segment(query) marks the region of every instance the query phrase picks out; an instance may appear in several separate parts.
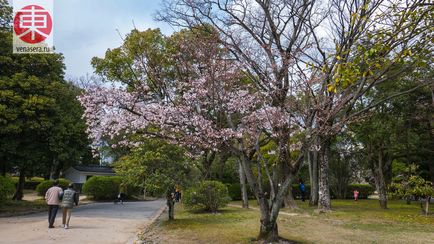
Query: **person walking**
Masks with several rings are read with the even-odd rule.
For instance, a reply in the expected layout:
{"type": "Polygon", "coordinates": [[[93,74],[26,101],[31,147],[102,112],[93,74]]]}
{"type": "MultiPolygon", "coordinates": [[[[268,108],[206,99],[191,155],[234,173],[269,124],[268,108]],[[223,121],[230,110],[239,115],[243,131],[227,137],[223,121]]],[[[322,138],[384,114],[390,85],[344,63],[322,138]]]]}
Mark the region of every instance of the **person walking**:
{"type": "Polygon", "coordinates": [[[73,189],[73,183],[68,184],[68,189],[64,191],[63,196],[62,203],[61,203],[63,215],[62,219],[62,223],[64,228],[67,229],[69,228],[69,223],[71,216],[71,212],[74,205],[75,203],[76,207],[78,204],[79,196],[77,192],[73,189]]]}
{"type": "Polygon", "coordinates": [[[305,201],[305,193],[306,189],[305,191],[305,186],[302,180],[303,179],[299,179],[299,188],[301,193],[301,197],[303,202],[305,201]]]}
{"type": "Polygon", "coordinates": [[[176,189],[175,194],[175,202],[180,202],[181,198],[181,193],[179,189],[176,189]]]}
{"type": "Polygon", "coordinates": [[[359,192],[356,188],[353,192],[355,202],[356,201],[358,201],[359,196],[359,192]]]}
{"type": "Polygon", "coordinates": [[[49,228],[54,228],[54,224],[58,209],[59,209],[60,199],[62,198],[63,192],[62,188],[59,187],[59,181],[55,180],[52,187],[50,187],[47,191],[45,195],[45,199],[48,206],[48,216],[49,228]]]}
{"type": "Polygon", "coordinates": [[[117,198],[114,203],[115,203],[115,204],[119,202],[119,203],[123,204],[124,201],[126,197],[126,194],[122,192],[120,192],[117,196],[117,198]]]}

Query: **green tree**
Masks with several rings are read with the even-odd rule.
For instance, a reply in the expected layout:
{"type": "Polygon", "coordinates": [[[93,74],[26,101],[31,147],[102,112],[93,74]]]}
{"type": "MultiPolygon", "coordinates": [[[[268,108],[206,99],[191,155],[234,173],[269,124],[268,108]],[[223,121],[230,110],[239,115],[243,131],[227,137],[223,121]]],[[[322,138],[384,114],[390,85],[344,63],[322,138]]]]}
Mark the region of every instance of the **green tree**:
{"type": "Polygon", "coordinates": [[[56,103],[55,112],[55,116],[52,118],[54,122],[52,127],[48,135],[48,141],[51,158],[51,162],[49,171],[51,174],[51,178],[58,179],[61,171],[75,164],[79,163],[90,164],[95,163],[96,159],[92,157],[90,145],[91,143],[86,134],[86,126],[85,122],[82,118],[83,112],[83,108],[76,98],[83,91],[72,83],[60,83],[55,96],[56,103]]]}
{"type": "MultiPolygon", "coordinates": [[[[380,199],[380,208],[387,208],[387,189],[392,179],[392,162],[397,160],[408,165],[416,161],[426,173],[431,170],[434,156],[432,149],[434,145],[430,135],[430,129],[429,115],[432,108],[430,105],[430,96],[428,87],[421,87],[409,94],[398,96],[372,110],[367,118],[357,122],[350,126],[352,132],[354,132],[356,143],[360,143],[363,147],[359,150],[360,160],[365,162],[365,166],[372,172],[373,177],[380,199]]],[[[366,95],[365,101],[376,102],[392,94],[397,94],[410,88],[415,86],[414,80],[418,79],[418,71],[410,75],[404,76],[398,79],[389,81],[384,83],[375,90],[366,95]]],[[[363,109],[365,105],[361,103],[359,109],[363,109]]]]}
{"type": "MultiPolygon", "coordinates": [[[[393,195],[399,197],[407,198],[424,199],[424,204],[421,203],[422,214],[428,215],[429,210],[429,206],[430,200],[434,193],[433,182],[426,180],[420,176],[415,174],[411,174],[409,175],[403,175],[403,177],[398,178],[391,184],[390,188],[393,195]]],[[[415,168],[415,165],[410,165],[409,168],[415,168]]]]}
{"type": "Polygon", "coordinates": [[[122,178],[123,184],[142,188],[145,196],[147,192],[151,192],[156,195],[166,194],[169,210],[169,219],[173,219],[173,203],[171,196],[175,188],[186,188],[195,178],[195,171],[191,161],[188,160],[183,149],[175,145],[170,144],[160,139],[143,139],[140,147],[134,149],[127,155],[119,159],[114,165],[115,172],[122,178]]]}
{"type": "Polygon", "coordinates": [[[85,132],[86,127],[84,122],[81,118],[83,110],[76,99],[80,92],[78,88],[64,81],[64,69],[63,56],[59,54],[23,54],[17,55],[12,53],[11,9],[7,1],[1,0],[0,5],[0,135],[0,168],[3,174],[14,167],[20,175],[14,199],[21,200],[24,181],[26,175],[41,174],[47,175],[47,172],[55,171],[54,177],[58,177],[63,162],[75,162],[89,154],[90,150],[85,132]]]}

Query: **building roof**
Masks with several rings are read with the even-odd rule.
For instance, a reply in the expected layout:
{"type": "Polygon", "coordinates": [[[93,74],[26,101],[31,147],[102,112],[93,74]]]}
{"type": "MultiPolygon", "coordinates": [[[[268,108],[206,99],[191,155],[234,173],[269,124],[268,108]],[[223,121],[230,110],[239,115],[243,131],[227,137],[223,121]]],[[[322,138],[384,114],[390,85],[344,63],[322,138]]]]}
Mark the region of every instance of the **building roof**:
{"type": "Polygon", "coordinates": [[[75,166],[71,166],[75,169],[82,172],[86,172],[103,173],[113,174],[115,173],[112,168],[107,166],[93,165],[77,165],[75,166]]]}

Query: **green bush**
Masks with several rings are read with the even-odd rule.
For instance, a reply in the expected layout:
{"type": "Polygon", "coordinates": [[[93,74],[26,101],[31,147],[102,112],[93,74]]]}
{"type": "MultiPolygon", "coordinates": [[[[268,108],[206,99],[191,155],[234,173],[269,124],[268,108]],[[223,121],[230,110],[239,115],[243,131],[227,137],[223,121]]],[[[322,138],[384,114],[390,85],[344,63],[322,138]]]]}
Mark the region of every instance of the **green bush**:
{"type": "Polygon", "coordinates": [[[198,186],[190,188],[186,190],[183,196],[183,202],[187,208],[192,209],[201,209],[206,211],[215,212],[220,208],[225,206],[229,203],[230,199],[227,186],[220,182],[216,181],[201,181],[198,186]]]}
{"type": "Polygon", "coordinates": [[[4,202],[6,200],[10,197],[11,197],[15,190],[14,184],[12,179],[9,177],[0,176],[0,203],[4,202]]]}
{"type": "MultiPolygon", "coordinates": [[[[229,196],[232,200],[237,201],[241,200],[241,187],[240,183],[233,183],[231,184],[226,184],[228,191],[229,196]]],[[[248,197],[249,199],[253,199],[255,198],[253,193],[251,191],[249,186],[247,184],[247,191],[248,197]]]]}
{"type": "Polygon", "coordinates": [[[84,193],[96,200],[112,200],[116,198],[119,192],[121,182],[121,178],[117,176],[93,176],[87,180],[84,184],[82,189],[84,193]]]}
{"type": "MultiPolygon", "coordinates": [[[[32,190],[36,190],[36,188],[40,183],[44,181],[44,178],[40,177],[33,177],[29,178],[26,178],[25,181],[24,185],[24,189],[32,190]]],[[[12,180],[14,185],[16,186],[17,185],[19,181],[19,177],[15,176],[11,177],[12,180]]]]}
{"type": "MultiPolygon", "coordinates": [[[[241,200],[241,187],[239,183],[233,183],[231,184],[226,184],[228,188],[229,195],[231,199],[236,201],[241,200]]],[[[298,184],[292,184],[292,193],[295,199],[300,199],[301,197],[301,192],[298,184]]],[[[305,185],[305,198],[308,199],[310,195],[310,185],[305,185]]],[[[254,195],[251,191],[249,186],[247,186],[248,194],[248,198],[251,199],[255,199],[254,195]]],[[[270,189],[268,182],[264,182],[264,191],[269,192],[269,187],[270,189]]]]}
{"type": "Polygon", "coordinates": [[[26,179],[25,183],[24,184],[24,189],[33,190],[35,190],[38,185],[45,180],[43,179],[45,178],[37,177],[33,177],[29,179],[26,179]]]}
{"type": "Polygon", "coordinates": [[[231,199],[235,201],[236,200],[241,200],[241,185],[238,183],[233,183],[231,184],[226,184],[226,185],[228,189],[228,194],[231,199]]]}
{"type": "Polygon", "coordinates": [[[18,183],[19,179],[19,177],[15,176],[11,176],[13,177],[10,177],[14,185],[16,185],[18,183]]]}
{"type": "MultiPolygon", "coordinates": [[[[43,181],[37,185],[36,190],[39,196],[45,196],[46,191],[51,187],[53,186],[54,180],[45,180],[43,181]]],[[[68,180],[62,178],[60,179],[59,180],[59,187],[63,188],[61,189],[66,189],[71,182],[68,180]]]]}

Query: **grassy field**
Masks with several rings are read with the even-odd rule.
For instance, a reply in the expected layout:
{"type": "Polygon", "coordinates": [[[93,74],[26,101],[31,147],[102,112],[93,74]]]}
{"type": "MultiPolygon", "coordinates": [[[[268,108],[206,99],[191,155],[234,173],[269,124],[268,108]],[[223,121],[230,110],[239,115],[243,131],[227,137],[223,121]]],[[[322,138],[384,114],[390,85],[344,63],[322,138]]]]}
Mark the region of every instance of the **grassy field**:
{"type": "MultiPolygon", "coordinates": [[[[278,221],[280,236],[296,243],[434,243],[434,215],[424,216],[420,214],[420,206],[415,203],[408,205],[400,201],[391,201],[387,210],[380,210],[376,200],[361,200],[357,202],[349,200],[335,200],[332,202],[333,212],[326,214],[316,214],[313,208],[307,206],[307,202],[304,203],[297,201],[301,210],[293,211],[283,208],[283,212],[292,214],[281,214],[278,221]]],[[[259,226],[259,212],[254,209],[247,210],[235,207],[227,207],[217,214],[199,213],[193,213],[185,210],[181,205],[176,205],[175,220],[171,222],[167,221],[167,214],[162,215],[155,224],[146,230],[142,237],[146,243],[252,243],[258,232],[259,226]]],[[[252,201],[250,206],[254,207],[256,202],[252,201]]],[[[240,205],[238,201],[231,203],[240,205]]]]}
{"type": "Polygon", "coordinates": [[[47,209],[47,206],[44,199],[38,199],[37,200],[29,201],[24,200],[22,201],[15,201],[9,200],[4,203],[0,205],[0,217],[5,217],[21,215],[26,214],[43,211],[47,209]]]}

